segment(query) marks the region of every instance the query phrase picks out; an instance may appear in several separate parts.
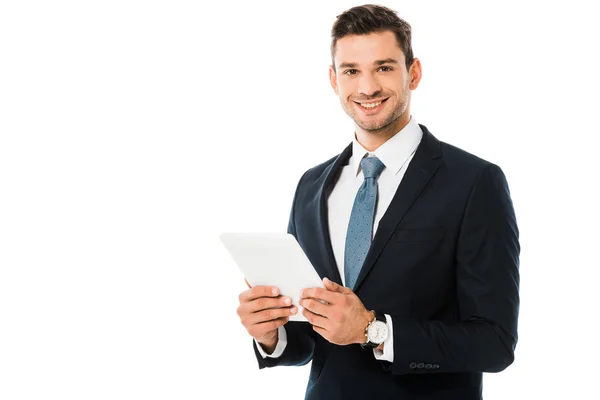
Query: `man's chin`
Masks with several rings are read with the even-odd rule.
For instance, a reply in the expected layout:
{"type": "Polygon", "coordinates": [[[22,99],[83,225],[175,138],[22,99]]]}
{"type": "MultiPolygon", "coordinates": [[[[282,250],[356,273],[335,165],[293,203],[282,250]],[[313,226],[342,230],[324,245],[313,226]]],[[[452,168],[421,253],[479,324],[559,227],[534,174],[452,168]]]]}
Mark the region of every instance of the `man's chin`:
{"type": "Polygon", "coordinates": [[[385,132],[393,126],[399,123],[402,116],[402,114],[398,115],[390,115],[385,118],[380,118],[377,120],[362,120],[358,118],[354,117],[353,119],[356,125],[366,132],[373,133],[385,132]]]}
{"type": "Polygon", "coordinates": [[[388,127],[392,123],[387,121],[380,122],[382,121],[356,121],[355,119],[355,122],[363,131],[375,133],[379,131],[383,130],[388,127]]]}

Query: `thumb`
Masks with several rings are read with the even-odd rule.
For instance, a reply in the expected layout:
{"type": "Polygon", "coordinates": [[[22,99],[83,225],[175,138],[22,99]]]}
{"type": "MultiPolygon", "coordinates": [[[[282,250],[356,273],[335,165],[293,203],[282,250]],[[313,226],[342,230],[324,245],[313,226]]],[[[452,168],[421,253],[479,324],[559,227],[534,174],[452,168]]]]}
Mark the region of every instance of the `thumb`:
{"type": "Polygon", "coordinates": [[[323,283],[324,281],[325,286],[328,290],[337,292],[342,293],[347,293],[348,288],[347,288],[336,283],[332,281],[327,278],[323,278],[323,283]]]}

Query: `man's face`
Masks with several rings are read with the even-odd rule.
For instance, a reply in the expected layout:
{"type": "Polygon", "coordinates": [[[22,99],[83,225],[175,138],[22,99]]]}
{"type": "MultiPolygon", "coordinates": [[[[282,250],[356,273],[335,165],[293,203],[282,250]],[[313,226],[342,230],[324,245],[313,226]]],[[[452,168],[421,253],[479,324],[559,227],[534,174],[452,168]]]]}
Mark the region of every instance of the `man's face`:
{"type": "Polygon", "coordinates": [[[416,63],[420,67],[419,61],[415,59],[410,75],[406,68],[404,55],[393,32],[387,31],[379,33],[373,33],[365,35],[350,35],[337,40],[334,61],[336,69],[330,68],[330,78],[332,87],[338,95],[344,111],[353,119],[358,127],[365,131],[376,132],[395,128],[402,120],[408,123],[409,116],[410,90],[415,88],[420,78],[420,69],[417,77],[412,70],[416,63]]]}

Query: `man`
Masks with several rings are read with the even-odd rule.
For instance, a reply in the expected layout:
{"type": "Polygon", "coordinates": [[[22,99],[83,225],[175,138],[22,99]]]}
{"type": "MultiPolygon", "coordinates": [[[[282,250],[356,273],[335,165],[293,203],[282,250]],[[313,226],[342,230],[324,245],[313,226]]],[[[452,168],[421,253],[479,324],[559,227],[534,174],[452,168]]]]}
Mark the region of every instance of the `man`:
{"type": "Polygon", "coordinates": [[[482,372],[500,372],[513,362],[517,338],[519,263],[518,230],[506,179],[499,167],[439,140],[424,126],[417,123],[410,113],[411,91],[416,89],[421,78],[421,64],[411,51],[411,27],[386,7],[367,5],[350,9],[339,16],[332,29],[330,82],[344,109],[355,122],[355,139],[337,156],[305,172],[298,183],[291,211],[288,232],[295,236],[327,287],[303,290],[300,310],[311,323],[288,321],[298,310],[273,287],[255,287],[241,293],[238,315],[251,336],[260,368],[288,365],[303,365],[312,361],[305,399],[450,399],[463,400],[482,399],[482,372]]]}

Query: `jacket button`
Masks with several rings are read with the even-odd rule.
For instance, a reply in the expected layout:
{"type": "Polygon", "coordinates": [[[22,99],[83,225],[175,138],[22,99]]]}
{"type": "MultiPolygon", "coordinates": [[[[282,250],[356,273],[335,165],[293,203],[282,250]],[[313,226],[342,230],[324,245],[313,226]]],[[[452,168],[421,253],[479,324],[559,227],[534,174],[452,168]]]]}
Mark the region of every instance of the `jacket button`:
{"type": "Polygon", "coordinates": [[[415,369],[417,367],[417,363],[415,362],[411,362],[409,366],[411,369],[415,369]]]}
{"type": "Polygon", "coordinates": [[[432,368],[432,364],[426,364],[425,367],[425,369],[431,369],[432,368]]]}
{"type": "Polygon", "coordinates": [[[421,362],[417,364],[417,368],[421,369],[423,368],[425,364],[421,362]]]}
{"type": "Polygon", "coordinates": [[[433,369],[438,369],[439,367],[439,365],[438,364],[434,364],[433,367],[433,369]]]}

